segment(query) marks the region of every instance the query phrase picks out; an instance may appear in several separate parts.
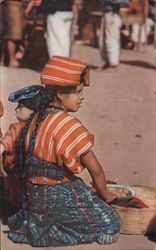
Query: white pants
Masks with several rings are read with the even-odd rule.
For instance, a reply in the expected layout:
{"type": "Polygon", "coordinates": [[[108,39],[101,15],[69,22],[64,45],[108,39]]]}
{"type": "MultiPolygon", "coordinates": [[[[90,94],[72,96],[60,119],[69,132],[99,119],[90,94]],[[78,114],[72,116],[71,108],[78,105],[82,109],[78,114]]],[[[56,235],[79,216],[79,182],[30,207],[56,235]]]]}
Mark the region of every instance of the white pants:
{"type": "Polygon", "coordinates": [[[116,66],[119,64],[120,60],[120,29],[122,24],[121,19],[118,14],[114,14],[113,12],[107,12],[109,13],[105,13],[101,20],[100,34],[99,39],[99,47],[101,56],[103,61],[110,66],[116,66]]]}
{"type": "Polygon", "coordinates": [[[71,33],[73,16],[73,12],[63,11],[58,11],[53,14],[49,14],[47,17],[47,30],[45,36],[47,44],[48,51],[49,57],[50,58],[55,55],[57,55],[69,57],[71,52],[71,33]]]}
{"type": "MultiPolygon", "coordinates": [[[[141,43],[145,43],[146,41],[146,37],[148,37],[148,35],[149,35],[153,25],[154,25],[154,21],[153,23],[152,19],[148,18],[146,20],[146,25],[142,24],[141,27],[141,43]]],[[[139,39],[139,36],[140,24],[136,23],[132,25],[132,29],[131,38],[132,41],[137,43],[139,39]]]]}

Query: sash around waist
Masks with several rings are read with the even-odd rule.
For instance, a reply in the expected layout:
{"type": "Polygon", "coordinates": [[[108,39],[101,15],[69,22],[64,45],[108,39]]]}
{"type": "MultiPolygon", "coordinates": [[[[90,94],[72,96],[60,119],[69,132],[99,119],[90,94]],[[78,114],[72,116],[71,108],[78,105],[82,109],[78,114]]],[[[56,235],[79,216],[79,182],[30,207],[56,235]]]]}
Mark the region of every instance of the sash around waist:
{"type": "Polygon", "coordinates": [[[46,182],[45,184],[48,184],[48,182],[52,182],[53,181],[48,181],[48,179],[57,180],[55,181],[63,182],[68,180],[73,179],[73,174],[69,172],[65,166],[60,167],[56,164],[54,163],[50,163],[46,161],[42,160],[39,159],[34,156],[30,156],[27,162],[27,173],[28,179],[35,180],[35,178],[37,182],[46,182]],[[45,180],[43,181],[42,181],[42,177],[45,180]]]}
{"type": "Polygon", "coordinates": [[[41,185],[47,185],[52,186],[60,184],[66,183],[76,178],[74,175],[73,178],[69,178],[65,176],[64,178],[60,180],[56,179],[50,178],[39,176],[35,176],[35,175],[33,176],[28,174],[27,179],[28,182],[32,184],[41,185]]]}

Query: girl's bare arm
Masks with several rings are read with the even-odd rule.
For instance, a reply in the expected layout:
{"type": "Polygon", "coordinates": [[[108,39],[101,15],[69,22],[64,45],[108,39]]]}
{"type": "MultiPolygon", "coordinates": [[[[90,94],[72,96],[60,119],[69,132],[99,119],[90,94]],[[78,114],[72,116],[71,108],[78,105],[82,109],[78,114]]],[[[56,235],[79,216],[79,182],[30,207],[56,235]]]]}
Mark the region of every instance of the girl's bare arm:
{"type": "Polygon", "coordinates": [[[83,155],[81,157],[82,164],[87,168],[91,176],[93,181],[93,185],[95,186],[97,192],[102,199],[109,203],[110,202],[116,198],[116,196],[110,192],[108,190],[106,187],[106,181],[104,173],[102,168],[93,151],[91,149],[90,151],[83,155]]]}

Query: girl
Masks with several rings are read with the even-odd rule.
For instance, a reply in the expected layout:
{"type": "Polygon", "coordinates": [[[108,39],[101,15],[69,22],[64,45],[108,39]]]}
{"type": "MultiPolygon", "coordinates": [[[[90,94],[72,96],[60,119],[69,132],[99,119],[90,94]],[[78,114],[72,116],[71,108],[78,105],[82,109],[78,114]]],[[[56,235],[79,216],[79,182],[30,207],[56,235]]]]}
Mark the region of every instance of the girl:
{"type": "Polygon", "coordinates": [[[38,111],[40,105],[42,105],[42,94],[41,94],[43,87],[39,85],[31,85],[33,86],[26,87],[19,90],[10,94],[9,101],[14,102],[19,102],[15,110],[15,114],[17,118],[18,122],[11,124],[9,128],[4,137],[0,139],[1,145],[1,160],[3,157],[3,162],[1,162],[1,174],[3,178],[3,181],[5,189],[5,198],[7,203],[5,207],[5,211],[9,208],[9,212],[18,210],[21,206],[21,178],[20,173],[21,171],[19,167],[19,146],[21,134],[26,122],[30,117],[32,115],[38,111]]]}
{"type": "Polygon", "coordinates": [[[10,228],[9,237],[12,241],[22,243],[27,243],[35,247],[75,245],[85,243],[97,242],[101,244],[110,244],[118,240],[120,229],[120,221],[118,216],[108,204],[110,202],[117,197],[107,191],[105,177],[102,168],[96,157],[91,149],[94,141],[93,135],[83,126],[79,120],[67,113],[70,112],[77,112],[83,101],[83,87],[89,85],[89,72],[88,65],[78,60],[59,56],[53,56],[44,67],[41,76],[41,81],[45,86],[45,93],[48,106],[42,108],[39,112],[32,120],[27,132],[22,133],[21,140],[23,162],[22,177],[27,183],[27,191],[25,190],[25,202],[23,208],[23,219],[21,216],[19,224],[19,216],[16,214],[10,217],[8,221],[10,228]],[[93,180],[97,193],[93,193],[87,185],[79,178],[75,174],[81,173],[85,167],[87,168],[93,180]]]}

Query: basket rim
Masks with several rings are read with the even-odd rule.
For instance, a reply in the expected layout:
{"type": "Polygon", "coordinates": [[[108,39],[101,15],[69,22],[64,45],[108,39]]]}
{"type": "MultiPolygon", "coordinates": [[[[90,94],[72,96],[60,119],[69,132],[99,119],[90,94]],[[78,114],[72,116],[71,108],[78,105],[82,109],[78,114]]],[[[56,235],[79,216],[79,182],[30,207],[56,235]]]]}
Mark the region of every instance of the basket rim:
{"type": "Polygon", "coordinates": [[[134,184],[133,186],[132,184],[132,188],[140,188],[147,189],[147,191],[156,192],[156,187],[154,187],[143,185],[134,184]]]}

